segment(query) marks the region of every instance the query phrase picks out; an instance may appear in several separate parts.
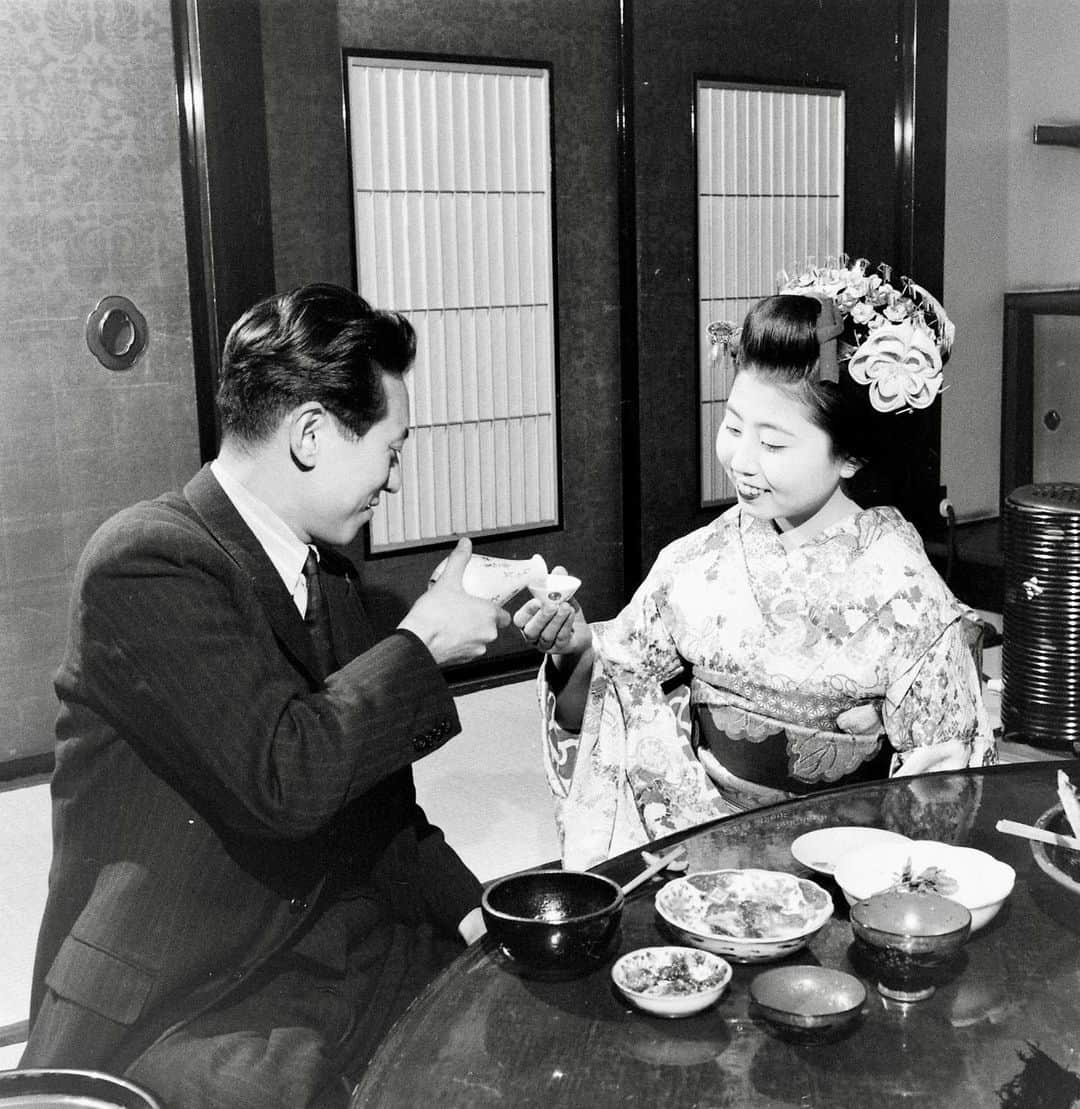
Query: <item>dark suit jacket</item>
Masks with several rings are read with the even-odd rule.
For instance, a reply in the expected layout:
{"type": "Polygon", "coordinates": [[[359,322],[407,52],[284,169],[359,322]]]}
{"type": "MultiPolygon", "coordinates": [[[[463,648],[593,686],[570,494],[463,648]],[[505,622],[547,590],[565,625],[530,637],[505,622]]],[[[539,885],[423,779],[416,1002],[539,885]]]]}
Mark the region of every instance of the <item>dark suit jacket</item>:
{"type": "Polygon", "coordinates": [[[124,510],[99,528],[82,555],[74,587],[68,650],[55,679],[61,706],[53,783],[54,856],[34,972],[30,1035],[22,1066],[121,1067],[160,1034],[218,1002],[325,909],[328,897],[319,895],[330,872],[347,864],[352,881],[400,921],[429,921],[449,933],[479,901],[481,886],[416,805],[410,764],[460,730],[453,701],[431,654],[415,636],[398,630],[376,643],[360,602],[352,564],[328,551],[323,558],[337,658],[348,662],[322,684],[302,620],[276,570],[206,467],[183,490],[124,510]]]}

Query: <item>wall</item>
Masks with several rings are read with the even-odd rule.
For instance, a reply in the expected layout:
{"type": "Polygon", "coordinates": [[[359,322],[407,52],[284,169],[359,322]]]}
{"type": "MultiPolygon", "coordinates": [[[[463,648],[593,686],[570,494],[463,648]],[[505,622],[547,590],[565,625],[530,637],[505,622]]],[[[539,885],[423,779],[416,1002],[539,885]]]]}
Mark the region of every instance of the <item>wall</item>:
{"type": "Polygon", "coordinates": [[[1080,34],[1075,0],[951,0],[947,163],[945,305],[958,326],[958,341],[946,371],[951,384],[942,401],[942,476],[961,520],[997,515],[1000,454],[1002,295],[1010,289],[1080,286],[1080,151],[1032,144],[1032,126],[1039,122],[1076,122],[1080,117],[1080,34]]]}
{"type": "MultiPolygon", "coordinates": [[[[311,280],[330,280],[353,286],[348,158],[342,119],[341,48],[351,48],[552,62],[553,69],[560,409],[564,525],[560,530],[482,540],[483,553],[518,558],[540,552],[551,566],[561,563],[587,579],[590,616],[612,616],[622,602],[621,458],[619,451],[619,316],[616,134],[618,7],[614,0],[441,0],[439,4],[389,0],[312,0],[302,6],[285,0],[260,0],[276,276],[281,287],[311,280]]],[[[363,570],[368,604],[379,624],[391,627],[426,584],[430,571],[446,552],[440,549],[367,560],[363,570]]],[[[509,628],[493,652],[507,656],[522,653],[521,635],[509,628]]],[[[348,551],[357,562],[364,558],[361,542],[348,551]]]]}
{"type": "Polygon", "coordinates": [[[50,680],[62,656],[72,573],[85,541],[103,518],[130,502],[179,484],[198,467],[184,230],[180,183],[171,20],[169,0],[0,0],[0,375],[0,646],[0,762],[29,759],[52,748],[55,701],[50,680]],[[110,374],[92,358],[83,339],[85,318],[103,296],[117,293],[130,296],[147,316],[150,347],[132,371],[110,374]]]}

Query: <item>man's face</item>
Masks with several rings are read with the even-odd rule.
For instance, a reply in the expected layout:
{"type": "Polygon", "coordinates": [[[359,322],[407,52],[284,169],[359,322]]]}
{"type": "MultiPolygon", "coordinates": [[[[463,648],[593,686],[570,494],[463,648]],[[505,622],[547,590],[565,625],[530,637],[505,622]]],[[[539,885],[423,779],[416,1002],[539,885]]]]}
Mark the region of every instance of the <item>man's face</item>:
{"type": "Polygon", "coordinates": [[[335,545],[347,545],[370,519],[382,492],[396,493],[401,487],[400,455],[408,434],[410,410],[407,388],[402,377],[383,374],[382,383],[387,403],[386,416],[357,439],[328,413],[319,434],[317,461],[309,476],[312,481],[307,509],[308,528],[311,538],[335,545]]]}

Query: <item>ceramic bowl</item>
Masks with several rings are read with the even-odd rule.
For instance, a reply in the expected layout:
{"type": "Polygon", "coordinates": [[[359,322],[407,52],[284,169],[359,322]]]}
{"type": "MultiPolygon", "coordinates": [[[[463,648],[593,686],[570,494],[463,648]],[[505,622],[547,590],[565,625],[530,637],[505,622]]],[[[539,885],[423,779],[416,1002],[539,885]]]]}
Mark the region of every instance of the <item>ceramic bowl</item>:
{"type": "Polygon", "coordinates": [[[567,977],[584,973],[602,964],[610,953],[618,932],[625,899],[619,885],[607,877],[589,872],[548,869],[537,869],[499,878],[484,890],[481,901],[482,914],[490,937],[499,945],[505,955],[523,972],[549,977],[567,977]]]}
{"type": "Polygon", "coordinates": [[[18,1109],[31,1106],[35,1109],[162,1109],[161,1104],[148,1092],[130,1081],[97,1071],[76,1069],[17,1069],[0,1072],[0,1105],[18,1109]]]}
{"type": "Polygon", "coordinates": [[[858,902],[851,907],[851,925],[862,955],[871,966],[877,979],[877,990],[884,996],[903,1001],[917,1001],[929,997],[935,991],[934,972],[954,956],[972,932],[972,913],[956,901],[938,894],[890,889],[858,902]]]}
{"type": "Polygon", "coordinates": [[[833,875],[840,857],[873,844],[909,842],[908,837],[889,830],[875,827],[850,825],[819,828],[797,837],[792,843],[790,849],[794,858],[809,869],[828,875],[833,875]]]}
{"type": "Polygon", "coordinates": [[[831,968],[813,965],[776,967],[758,974],[749,985],[750,1015],[763,1018],[777,1033],[799,1038],[829,1037],[840,1034],[851,1026],[859,1016],[866,999],[866,988],[857,977],[831,968]]]}
{"type": "Polygon", "coordinates": [[[834,907],[830,895],[816,883],[784,872],[754,869],[732,869],[692,873],[667,883],[655,896],[656,911],[678,942],[717,953],[733,961],[743,963],[765,962],[782,958],[804,948],[830,918],[834,907]]]}
{"type": "Polygon", "coordinates": [[[638,1008],[656,1015],[672,1018],[688,1016],[701,1011],[716,1002],[722,995],[731,979],[732,971],[730,964],[718,955],[694,948],[675,946],[653,946],[634,950],[623,955],[613,965],[611,973],[614,984],[627,999],[638,1008]]]}
{"type": "Polygon", "coordinates": [[[971,912],[973,932],[984,927],[997,913],[1012,890],[1015,880],[1014,868],[979,850],[930,840],[912,840],[906,844],[888,844],[872,845],[846,855],[839,861],[834,876],[850,905],[893,887],[925,892],[933,892],[957,901],[971,912]]]}
{"type": "MultiPolygon", "coordinates": [[[[1080,893],[1080,851],[1032,841],[1030,845],[1035,860],[1040,869],[1056,882],[1073,892],[1080,893]]],[[[1074,835],[1059,803],[1040,816],[1035,822],[1036,827],[1068,836],[1074,835]]]]}
{"type": "MultiPolygon", "coordinates": [[[[469,594],[489,600],[501,606],[506,604],[516,595],[529,587],[530,583],[544,580],[548,575],[548,568],[542,556],[537,554],[528,559],[510,559],[473,553],[465,567],[462,578],[462,587],[469,594]]],[[[443,559],[430,574],[429,583],[433,583],[440,578],[445,569],[448,559],[443,559]]]]}

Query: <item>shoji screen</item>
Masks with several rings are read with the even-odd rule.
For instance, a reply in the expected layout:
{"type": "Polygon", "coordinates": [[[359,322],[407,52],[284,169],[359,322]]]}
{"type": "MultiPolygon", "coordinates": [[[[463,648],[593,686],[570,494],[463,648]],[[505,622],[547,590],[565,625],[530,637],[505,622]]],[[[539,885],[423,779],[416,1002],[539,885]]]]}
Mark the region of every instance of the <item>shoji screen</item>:
{"type": "Polygon", "coordinates": [[[778,274],[783,270],[796,271],[841,252],[843,243],[844,93],[819,89],[787,89],[698,81],[696,123],[698,173],[701,449],[702,505],[706,506],[732,499],[735,494],[716,460],[714,445],[734,371],[730,355],[714,358],[706,328],[710,322],[724,320],[738,326],[753,302],[776,291],[778,274]]]}
{"type": "Polygon", "coordinates": [[[464,534],[492,534],[550,526],[558,523],[558,498],[550,74],[546,68],[346,55],[346,80],[358,290],[373,304],[403,311],[418,333],[418,360],[409,378],[413,425],[403,464],[403,493],[382,500],[370,531],[372,551],[422,546],[464,534]]]}

